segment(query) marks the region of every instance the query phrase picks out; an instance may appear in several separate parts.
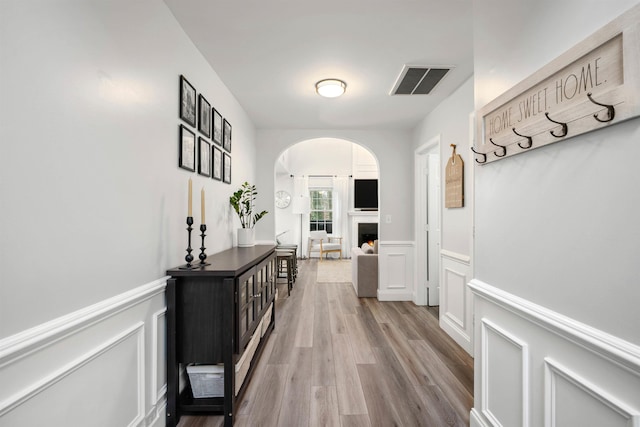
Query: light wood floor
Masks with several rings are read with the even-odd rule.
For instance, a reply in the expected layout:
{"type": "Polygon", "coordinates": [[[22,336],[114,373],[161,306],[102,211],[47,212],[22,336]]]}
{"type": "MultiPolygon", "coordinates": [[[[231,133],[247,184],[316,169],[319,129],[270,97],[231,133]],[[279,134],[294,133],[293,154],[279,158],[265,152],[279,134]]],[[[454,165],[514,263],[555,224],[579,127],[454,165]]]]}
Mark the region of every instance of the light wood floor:
{"type": "MultiPolygon", "coordinates": [[[[235,426],[469,426],[469,410],[473,405],[473,359],[439,328],[437,319],[432,310],[406,302],[380,302],[373,298],[357,298],[351,283],[316,283],[317,260],[299,261],[300,274],[291,295],[287,298],[286,285],[279,286],[275,328],[236,412],[235,426]]],[[[222,426],[222,416],[183,416],[178,427],[199,427],[222,426]]]]}

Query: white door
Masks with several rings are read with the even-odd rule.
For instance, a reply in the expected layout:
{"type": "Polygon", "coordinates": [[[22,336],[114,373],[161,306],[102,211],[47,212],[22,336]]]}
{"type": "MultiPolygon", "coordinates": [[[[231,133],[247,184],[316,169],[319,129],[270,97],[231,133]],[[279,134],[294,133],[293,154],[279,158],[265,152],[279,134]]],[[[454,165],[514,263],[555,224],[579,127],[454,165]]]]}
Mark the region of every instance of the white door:
{"type": "Polygon", "coordinates": [[[436,136],[415,151],[415,187],[415,231],[416,253],[416,289],[415,304],[435,306],[440,304],[439,295],[440,283],[439,279],[440,265],[440,209],[441,205],[440,196],[440,166],[439,145],[440,137],[436,136]]]}
{"type": "Polygon", "coordinates": [[[425,219],[426,245],[426,258],[424,261],[427,267],[426,273],[427,291],[427,305],[432,306],[439,305],[439,293],[440,289],[439,272],[440,248],[440,162],[438,154],[426,154],[426,186],[427,194],[425,198],[427,203],[425,219]]]}

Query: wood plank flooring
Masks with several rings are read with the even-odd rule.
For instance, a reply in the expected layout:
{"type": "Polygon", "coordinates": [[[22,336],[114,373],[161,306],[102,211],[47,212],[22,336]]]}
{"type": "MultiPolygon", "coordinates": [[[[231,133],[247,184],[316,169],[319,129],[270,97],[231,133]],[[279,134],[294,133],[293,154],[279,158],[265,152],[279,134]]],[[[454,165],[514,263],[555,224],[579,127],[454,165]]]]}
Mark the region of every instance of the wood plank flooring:
{"type": "MultiPolygon", "coordinates": [[[[438,327],[437,309],[416,306],[410,302],[380,302],[373,298],[357,298],[351,283],[316,283],[317,260],[299,261],[299,275],[291,295],[287,297],[286,284],[279,285],[279,299],[276,304],[276,325],[242,400],[236,409],[235,426],[354,426],[469,426],[469,410],[473,405],[473,359],[438,327]]],[[[178,427],[211,427],[224,425],[222,416],[183,416],[178,427]]]]}

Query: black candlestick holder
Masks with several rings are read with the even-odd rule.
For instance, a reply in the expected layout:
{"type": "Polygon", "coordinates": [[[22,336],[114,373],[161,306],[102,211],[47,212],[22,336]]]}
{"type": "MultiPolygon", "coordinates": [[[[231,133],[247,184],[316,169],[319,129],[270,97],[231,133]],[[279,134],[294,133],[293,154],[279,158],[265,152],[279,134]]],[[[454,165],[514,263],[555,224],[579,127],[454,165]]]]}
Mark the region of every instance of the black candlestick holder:
{"type": "Polygon", "coordinates": [[[192,269],[197,268],[199,267],[195,267],[190,263],[192,262],[194,258],[192,254],[191,255],[192,250],[191,245],[191,236],[193,221],[193,217],[189,216],[188,216],[186,220],[187,225],[188,225],[187,229],[188,233],[188,246],[186,250],[188,254],[184,257],[187,262],[186,266],[180,267],[180,269],[192,269]]]}
{"type": "Polygon", "coordinates": [[[202,243],[200,248],[201,252],[199,255],[200,262],[198,266],[203,267],[211,264],[206,262],[205,261],[207,257],[207,256],[205,252],[205,237],[206,225],[201,223],[200,227],[202,243]]]}

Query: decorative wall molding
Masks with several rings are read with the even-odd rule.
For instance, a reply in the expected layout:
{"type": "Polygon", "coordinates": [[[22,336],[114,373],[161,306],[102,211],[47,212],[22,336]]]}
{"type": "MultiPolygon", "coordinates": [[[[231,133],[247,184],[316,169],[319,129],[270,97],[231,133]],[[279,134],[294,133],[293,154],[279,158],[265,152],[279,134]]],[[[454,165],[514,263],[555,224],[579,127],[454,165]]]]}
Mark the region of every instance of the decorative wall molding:
{"type": "MultiPolygon", "coordinates": [[[[119,360],[126,354],[136,365],[127,367],[130,373],[121,379],[128,386],[127,393],[120,395],[112,394],[115,388],[105,392],[115,405],[124,408],[130,419],[124,423],[134,427],[155,427],[164,425],[166,408],[166,385],[161,373],[164,365],[163,347],[164,331],[163,320],[166,312],[164,293],[167,276],[152,282],[16,334],[0,341],[0,370],[3,380],[3,390],[0,394],[0,424],[22,417],[28,409],[41,404],[45,407],[52,404],[48,397],[53,393],[68,394],[76,399],[88,393],[77,388],[84,375],[109,385],[112,376],[120,371],[104,370],[105,366],[115,365],[120,368],[119,360]],[[146,337],[146,331],[151,331],[151,335],[146,337]]],[[[33,414],[39,426],[52,416],[47,413],[33,414]]],[[[123,412],[110,414],[113,419],[101,421],[122,424],[123,412]]]]}
{"type": "MultiPolygon", "coordinates": [[[[521,427],[527,427],[530,425],[529,418],[530,408],[531,404],[529,395],[530,383],[529,352],[527,343],[521,340],[513,334],[509,332],[487,319],[483,318],[481,324],[481,349],[482,353],[481,364],[482,390],[483,396],[490,396],[489,389],[491,382],[491,375],[489,366],[491,347],[489,343],[489,336],[492,334],[513,346],[521,353],[520,367],[521,371],[522,387],[520,399],[522,412],[521,423],[521,427]]],[[[505,423],[501,423],[492,411],[493,402],[487,398],[482,400],[482,412],[489,421],[494,425],[506,425],[505,423]]],[[[503,370],[498,374],[509,376],[515,374],[514,372],[506,372],[503,370]]],[[[502,400],[496,404],[506,404],[502,400]]],[[[511,410],[514,405],[509,405],[511,410]]]]}
{"type": "Polygon", "coordinates": [[[469,284],[470,289],[478,296],[492,302],[509,311],[587,349],[614,362],[635,375],[640,377],[640,347],[619,338],[548,309],[532,302],[516,296],[487,284],[474,278],[469,284]]]}
{"type": "Polygon", "coordinates": [[[480,337],[475,354],[476,362],[474,408],[471,414],[472,427],[501,425],[543,425],[548,427],[567,425],[604,425],[614,427],[640,427],[640,401],[635,397],[640,389],[640,347],[475,279],[468,284],[474,295],[475,317],[482,320],[475,325],[475,336],[480,337]],[[512,342],[515,348],[524,348],[521,364],[528,373],[523,372],[521,381],[515,379],[518,354],[506,342],[512,342]],[[502,371],[495,376],[485,374],[487,370],[502,371]],[[520,393],[524,410],[520,412],[520,393]]]}
{"type": "Polygon", "coordinates": [[[49,375],[43,378],[24,389],[19,391],[9,398],[0,403],[0,418],[4,415],[37,395],[62,380],[66,377],[133,336],[137,336],[137,352],[138,356],[137,363],[137,395],[138,399],[137,403],[138,413],[136,418],[129,424],[133,426],[140,424],[145,419],[144,404],[144,391],[145,383],[144,360],[144,322],[137,322],[137,323],[113,337],[94,349],[58,369],[49,375]]]}
{"type": "Polygon", "coordinates": [[[414,282],[413,277],[414,241],[379,241],[378,263],[379,267],[379,276],[378,299],[382,301],[412,301],[414,294],[414,282]]]}
{"type": "Polygon", "coordinates": [[[43,347],[51,345],[61,339],[78,332],[94,324],[164,292],[168,276],[100,302],[55,319],[6,338],[0,341],[0,368],[43,347]]]}
{"type": "Polygon", "coordinates": [[[440,256],[440,326],[461,346],[469,353],[473,354],[473,308],[471,294],[467,287],[467,281],[471,274],[470,258],[450,251],[441,251],[440,256]]]}
{"type": "Polygon", "coordinates": [[[466,293],[466,274],[445,266],[442,269],[444,273],[443,280],[442,305],[444,309],[441,315],[445,317],[456,325],[463,332],[468,324],[467,313],[465,309],[467,305],[468,301],[466,293]],[[457,288],[458,298],[455,298],[456,306],[456,311],[449,295],[453,287],[457,288]],[[455,286],[451,278],[453,277],[457,278],[455,286]]]}
{"type": "Polygon", "coordinates": [[[160,333],[166,334],[166,323],[162,323],[161,319],[165,319],[167,310],[166,307],[154,313],[152,318],[151,347],[152,354],[151,355],[151,389],[150,404],[155,406],[159,404],[161,400],[164,400],[167,388],[166,381],[161,382],[161,387],[157,387],[159,383],[157,374],[159,365],[159,357],[164,348],[161,350],[158,345],[160,333]]]}
{"type": "Polygon", "coordinates": [[[447,258],[456,261],[469,265],[470,265],[471,261],[471,257],[468,255],[461,254],[453,251],[450,251],[445,249],[441,249],[440,253],[443,258],[447,258]]]}
{"type": "Polygon", "coordinates": [[[545,365],[545,425],[552,427],[563,424],[557,422],[557,384],[559,379],[563,379],[574,386],[578,390],[585,393],[608,408],[618,416],[620,417],[620,426],[631,426],[635,427],[640,426],[640,412],[628,406],[627,404],[611,394],[552,359],[548,357],[544,359],[545,365]]]}

